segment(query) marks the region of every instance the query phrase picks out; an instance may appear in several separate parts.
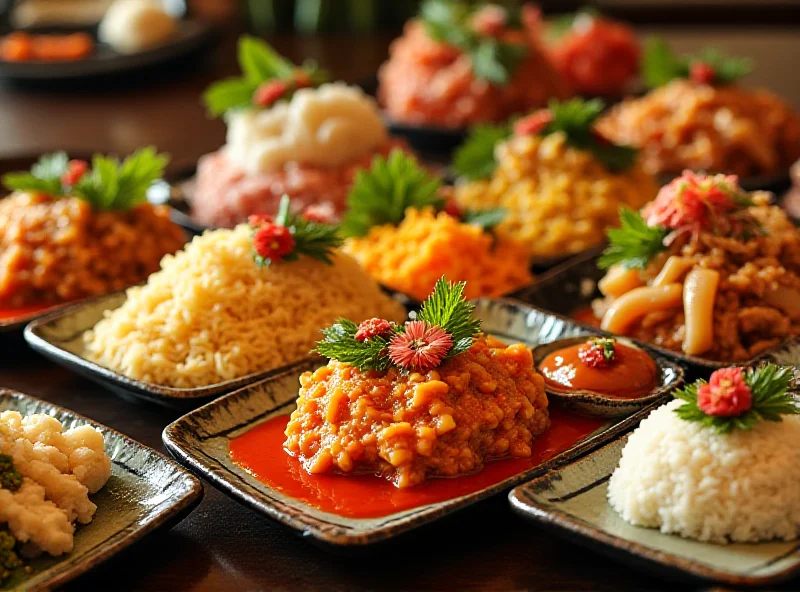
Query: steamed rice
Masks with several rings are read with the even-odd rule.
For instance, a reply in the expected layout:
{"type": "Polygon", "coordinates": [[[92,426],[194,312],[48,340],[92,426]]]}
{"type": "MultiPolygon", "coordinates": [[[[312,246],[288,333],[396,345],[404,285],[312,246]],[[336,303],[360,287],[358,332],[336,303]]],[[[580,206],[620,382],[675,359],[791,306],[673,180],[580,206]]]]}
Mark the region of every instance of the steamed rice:
{"type": "Polygon", "coordinates": [[[735,430],[726,436],[698,423],[682,420],[673,411],[684,402],[675,400],[652,412],[631,435],[623,451],[619,466],[609,480],[608,498],[611,505],[625,520],[635,525],[656,528],[688,538],[720,543],[761,541],[775,539],[792,540],[800,534],[800,424],[799,416],[784,416],[781,423],[763,421],[750,431],[735,430]]]}
{"type": "Polygon", "coordinates": [[[358,322],[374,316],[400,321],[407,317],[403,307],[383,293],[378,286],[351,257],[337,252],[332,266],[307,257],[294,262],[281,262],[261,269],[253,262],[252,229],[244,224],[232,230],[209,231],[194,239],[182,252],[163,258],[160,271],[150,276],[146,285],[128,289],[126,303],[110,312],[84,338],[91,360],[132,378],[161,385],[184,388],[208,385],[281,366],[306,356],[320,337],[320,330],[342,316],[358,322]]]}

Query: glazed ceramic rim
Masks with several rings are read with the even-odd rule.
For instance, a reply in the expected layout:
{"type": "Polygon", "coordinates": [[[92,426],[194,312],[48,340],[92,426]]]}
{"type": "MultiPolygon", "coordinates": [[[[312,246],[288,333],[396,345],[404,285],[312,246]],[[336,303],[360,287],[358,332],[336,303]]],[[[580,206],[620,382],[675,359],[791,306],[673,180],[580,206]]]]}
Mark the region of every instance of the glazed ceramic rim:
{"type": "MultiPolygon", "coordinates": [[[[87,572],[127,548],[153,531],[168,524],[173,520],[180,521],[199,505],[204,495],[204,488],[199,479],[181,465],[160,452],[88,417],[45,400],[5,387],[0,387],[0,401],[6,399],[28,401],[47,411],[50,416],[54,413],[64,415],[97,429],[103,433],[115,436],[123,442],[126,448],[135,448],[146,451],[160,463],[165,464],[185,481],[188,490],[178,498],[171,497],[167,506],[161,511],[152,516],[145,522],[137,521],[133,527],[120,530],[94,548],[98,551],[95,555],[86,557],[58,572],[49,580],[34,588],[26,587],[24,582],[19,586],[20,590],[58,588],[80,575],[87,572]]],[[[62,559],[67,562],[70,555],[66,555],[62,559]]],[[[56,569],[60,563],[57,563],[49,569],[56,569]]]]}

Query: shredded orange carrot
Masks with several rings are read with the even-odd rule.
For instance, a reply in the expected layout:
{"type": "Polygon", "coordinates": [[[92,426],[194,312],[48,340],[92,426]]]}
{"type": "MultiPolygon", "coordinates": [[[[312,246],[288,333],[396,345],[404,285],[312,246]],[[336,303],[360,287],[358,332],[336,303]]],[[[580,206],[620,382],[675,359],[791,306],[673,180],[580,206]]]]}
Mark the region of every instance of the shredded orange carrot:
{"type": "Polygon", "coordinates": [[[85,33],[77,33],[66,35],[33,35],[23,32],[15,32],[4,37],[0,43],[0,58],[6,61],[67,61],[85,58],[94,51],[94,42],[91,36],[85,33]]]}

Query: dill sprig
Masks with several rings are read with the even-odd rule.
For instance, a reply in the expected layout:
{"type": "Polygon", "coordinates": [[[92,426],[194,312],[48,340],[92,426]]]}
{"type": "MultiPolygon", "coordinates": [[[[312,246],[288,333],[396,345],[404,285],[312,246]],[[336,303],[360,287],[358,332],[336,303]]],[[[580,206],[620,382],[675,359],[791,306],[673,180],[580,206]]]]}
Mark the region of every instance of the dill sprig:
{"type": "Polygon", "coordinates": [[[762,421],[781,422],[783,415],[793,415],[800,414],[800,407],[797,401],[788,391],[794,375],[791,367],[772,364],[765,364],[756,368],[751,368],[745,371],[744,380],[751,392],[752,402],[750,409],[738,416],[714,416],[706,414],[698,407],[698,389],[706,384],[706,380],[699,380],[692,384],[673,392],[673,396],[685,402],[674,411],[681,419],[698,422],[721,433],[730,433],[733,429],[750,430],[762,421]]]}
{"type": "Polygon", "coordinates": [[[626,268],[644,268],[652,257],[665,249],[664,242],[669,230],[659,226],[650,227],[639,212],[623,206],[619,211],[620,227],[609,229],[607,233],[609,244],[598,261],[599,267],[604,269],[620,263],[626,268]]]}
{"type": "Polygon", "coordinates": [[[81,176],[73,186],[64,183],[63,177],[68,171],[69,159],[66,153],[60,152],[44,156],[31,168],[30,172],[19,172],[9,173],[3,176],[3,184],[12,191],[25,191],[40,192],[54,197],[73,196],[88,202],[96,210],[125,211],[147,201],[147,191],[153,183],[162,177],[170,156],[164,154],[158,154],[152,146],[140,150],[120,162],[118,158],[97,154],[93,157],[90,170],[81,176]]]}
{"type": "Polygon", "coordinates": [[[753,70],[754,65],[752,60],[725,56],[719,50],[712,48],[707,48],[696,54],[681,56],[675,54],[664,39],[655,37],[648,40],[643,56],[641,69],[644,82],[650,89],[665,85],[676,78],[690,78],[692,64],[702,63],[706,64],[714,70],[714,84],[723,85],[730,85],[753,70]]]}
{"type": "Polygon", "coordinates": [[[347,202],[348,208],[342,220],[341,231],[344,236],[365,236],[371,227],[384,224],[399,224],[404,218],[406,209],[411,208],[420,209],[429,206],[439,209],[443,207],[444,199],[438,194],[442,182],[426,170],[412,157],[400,150],[393,150],[387,159],[381,156],[375,156],[370,169],[359,170],[349,193],[347,202]]]}
{"type": "MultiPolygon", "coordinates": [[[[480,320],[473,318],[474,305],[466,300],[464,296],[465,282],[450,283],[443,276],[436,284],[432,293],[423,303],[419,312],[412,314],[413,320],[425,321],[428,325],[439,327],[451,336],[453,345],[445,357],[450,358],[469,349],[480,332],[480,320]]],[[[315,351],[321,355],[353,366],[361,370],[386,370],[394,364],[389,355],[389,344],[394,336],[405,332],[404,325],[392,325],[391,330],[385,334],[372,336],[363,340],[355,339],[359,326],[348,319],[339,319],[331,326],[322,330],[323,339],[317,342],[315,351]]]]}

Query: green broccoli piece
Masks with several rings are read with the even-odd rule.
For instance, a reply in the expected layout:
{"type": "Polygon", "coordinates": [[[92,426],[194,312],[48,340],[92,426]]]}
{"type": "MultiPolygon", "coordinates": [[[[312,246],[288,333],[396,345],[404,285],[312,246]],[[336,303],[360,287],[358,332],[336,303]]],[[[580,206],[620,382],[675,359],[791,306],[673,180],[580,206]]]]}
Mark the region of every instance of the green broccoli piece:
{"type": "Polygon", "coordinates": [[[12,534],[6,530],[0,530],[0,586],[11,575],[13,571],[21,567],[23,563],[15,550],[16,540],[12,534]]]}
{"type": "Polygon", "coordinates": [[[0,455],[0,489],[7,489],[13,491],[15,491],[19,489],[22,483],[22,476],[15,468],[11,457],[7,455],[0,455]]]}

